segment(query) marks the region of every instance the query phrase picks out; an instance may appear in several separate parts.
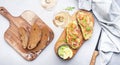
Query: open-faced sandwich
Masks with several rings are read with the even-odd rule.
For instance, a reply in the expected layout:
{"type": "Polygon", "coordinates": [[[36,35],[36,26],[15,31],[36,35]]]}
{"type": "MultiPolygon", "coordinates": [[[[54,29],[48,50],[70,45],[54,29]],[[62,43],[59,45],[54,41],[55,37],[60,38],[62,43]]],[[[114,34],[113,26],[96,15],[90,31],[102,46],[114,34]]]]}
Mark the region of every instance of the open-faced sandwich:
{"type": "Polygon", "coordinates": [[[92,34],[94,22],[92,14],[90,12],[83,10],[79,10],[81,11],[77,11],[72,17],[72,20],[65,28],[63,32],[59,38],[55,45],[55,51],[58,56],[64,60],[67,60],[73,58],[74,56],[77,52],[84,42],[86,40],[90,38],[92,34]],[[83,18],[80,18],[81,17],[83,18]]]}
{"type": "Polygon", "coordinates": [[[79,27],[77,23],[77,21],[73,21],[69,24],[68,25],[66,28],[66,41],[69,46],[73,49],[78,49],[80,46],[83,40],[81,32],[79,27]]]}
{"type": "Polygon", "coordinates": [[[92,14],[89,12],[85,10],[81,10],[79,11],[78,11],[76,15],[78,23],[81,29],[83,36],[83,37],[85,40],[89,39],[92,35],[94,23],[94,19],[92,14]]]}

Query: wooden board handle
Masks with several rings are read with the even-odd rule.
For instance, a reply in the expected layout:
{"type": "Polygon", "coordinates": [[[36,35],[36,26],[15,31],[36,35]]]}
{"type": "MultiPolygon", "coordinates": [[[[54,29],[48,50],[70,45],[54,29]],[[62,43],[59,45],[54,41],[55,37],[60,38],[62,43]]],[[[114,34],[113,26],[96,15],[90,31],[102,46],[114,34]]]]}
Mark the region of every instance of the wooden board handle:
{"type": "Polygon", "coordinates": [[[11,22],[11,19],[12,21],[14,17],[3,7],[0,7],[0,14],[4,16],[6,18],[11,22]]]}
{"type": "Polygon", "coordinates": [[[96,59],[97,55],[98,57],[99,52],[98,51],[94,51],[90,64],[91,65],[95,65],[96,59]]]}

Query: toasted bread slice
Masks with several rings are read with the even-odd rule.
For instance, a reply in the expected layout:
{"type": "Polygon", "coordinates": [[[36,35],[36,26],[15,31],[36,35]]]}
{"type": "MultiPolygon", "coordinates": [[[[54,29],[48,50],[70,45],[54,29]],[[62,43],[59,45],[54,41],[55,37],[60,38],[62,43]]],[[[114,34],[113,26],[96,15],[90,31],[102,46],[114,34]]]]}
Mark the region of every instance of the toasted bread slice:
{"type": "Polygon", "coordinates": [[[23,48],[25,49],[27,47],[28,41],[28,35],[26,30],[22,27],[18,28],[18,30],[19,32],[22,45],[23,48]]]}
{"type": "Polygon", "coordinates": [[[40,41],[41,40],[41,36],[42,34],[41,29],[40,29],[38,24],[34,23],[30,32],[29,40],[27,48],[30,49],[34,49],[40,41]]]}
{"type": "Polygon", "coordinates": [[[82,38],[83,40],[82,34],[79,27],[77,23],[78,22],[74,20],[73,22],[72,20],[71,24],[70,22],[66,28],[66,36],[67,44],[70,45],[71,48],[73,49],[77,49],[81,46],[82,38]]]}
{"type": "Polygon", "coordinates": [[[82,32],[83,36],[85,40],[88,40],[92,35],[94,24],[94,18],[92,14],[92,13],[89,12],[85,10],[81,10],[77,12],[76,16],[77,20],[82,32]]]}
{"type": "Polygon", "coordinates": [[[46,25],[45,25],[44,21],[43,23],[41,19],[37,19],[35,23],[38,24],[41,30],[42,35],[41,36],[41,40],[38,44],[36,48],[32,49],[31,52],[38,54],[39,53],[42,51],[43,51],[43,48],[44,50],[49,43],[50,45],[50,43],[53,39],[54,38],[54,34],[52,30],[53,29],[51,29],[46,25]],[[37,52],[38,53],[36,53],[36,52],[37,52]]]}
{"type": "Polygon", "coordinates": [[[47,46],[47,42],[48,43],[50,39],[50,35],[49,30],[46,26],[42,26],[42,30],[41,28],[42,32],[41,30],[42,33],[41,40],[36,48],[31,51],[36,52],[40,49],[42,50],[47,46]]]}

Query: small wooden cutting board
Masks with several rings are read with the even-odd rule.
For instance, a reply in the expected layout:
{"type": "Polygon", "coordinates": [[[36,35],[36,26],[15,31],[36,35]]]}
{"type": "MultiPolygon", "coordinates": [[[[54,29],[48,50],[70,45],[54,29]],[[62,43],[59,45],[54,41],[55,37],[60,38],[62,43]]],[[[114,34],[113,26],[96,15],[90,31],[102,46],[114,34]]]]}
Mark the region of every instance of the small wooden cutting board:
{"type": "Polygon", "coordinates": [[[35,59],[41,52],[41,50],[42,52],[49,43],[50,45],[50,43],[53,39],[54,38],[54,34],[52,30],[39,18],[36,14],[31,11],[28,10],[22,13],[20,16],[16,17],[12,16],[4,7],[0,7],[0,14],[4,16],[4,17],[8,19],[10,24],[8,29],[7,30],[4,35],[4,39],[8,42],[8,44],[12,47],[25,59],[31,61],[35,59]],[[41,40],[40,41],[37,46],[38,47],[34,47],[36,48],[30,50],[28,49],[24,49],[22,46],[20,37],[19,30],[18,32],[19,27],[22,27],[29,32],[31,28],[31,27],[34,23],[38,24],[42,32],[41,40]]]}

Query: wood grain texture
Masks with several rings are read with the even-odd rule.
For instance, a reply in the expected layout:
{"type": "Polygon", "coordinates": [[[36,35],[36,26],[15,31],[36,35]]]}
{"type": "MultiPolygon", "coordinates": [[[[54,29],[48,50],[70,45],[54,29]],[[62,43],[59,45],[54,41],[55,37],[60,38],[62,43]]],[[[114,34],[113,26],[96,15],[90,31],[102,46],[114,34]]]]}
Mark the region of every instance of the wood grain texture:
{"type": "Polygon", "coordinates": [[[27,11],[23,12],[20,16],[16,17],[12,16],[4,7],[0,7],[0,14],[4,16],[5,18],[9,20],[10,24],[9,27],[4,34],[4,38],[12,48],[13,48],[25,59],[31,61],[35,59],[41,52],[42,51],[43,51],[48,44],[51,44],[49,43],[53,40],[54,36],[53,31],[39,18],[36,14],[31,11],[27,11]],[[36,48],[35,48],[31,50],[26,49],[22,47],[22,42],[20,37],[19,30],[17,30],[21,27],[23,27],[26,31],[30,33],[31,28],[34,23],[38,24],[40,29],[43,29],[42,33],[44,33],[41,37],[41,39],[39,43],[36,48]]]}

